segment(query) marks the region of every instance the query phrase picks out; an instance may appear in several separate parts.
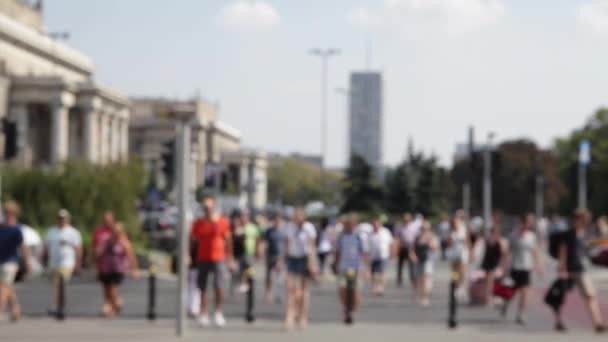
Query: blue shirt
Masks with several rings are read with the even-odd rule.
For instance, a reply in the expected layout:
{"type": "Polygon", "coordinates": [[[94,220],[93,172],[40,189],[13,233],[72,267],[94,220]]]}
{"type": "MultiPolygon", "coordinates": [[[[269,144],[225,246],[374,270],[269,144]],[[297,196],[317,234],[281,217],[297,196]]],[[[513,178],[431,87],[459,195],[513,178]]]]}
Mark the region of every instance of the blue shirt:
{"type": "Polygon", "coordinates": [[[358,271],[360,267],[362,256],[365,250],[362,237],[358,234],[354,232],[349,233],[345,232],[339,236],[336,248],[339,253],[338,270],[340,272],[351,270],[358,271]]]}
{"type": "Polygon", "coordinates": [[[5,225],[0,227],[0,264],[4,263],[13,262],[18,262],[19,256],[19,250],[23,242],[23,236],[19,225],[9,226],[5,225]]]}
{"type": "Polygon", "coordinates": [[[280,229],[274,226],[266,230],[264,234],[264,239],[266,242],[266,255],[269,257],[277,257],[281,255],[285,238],[285,236],[280,229]]]}

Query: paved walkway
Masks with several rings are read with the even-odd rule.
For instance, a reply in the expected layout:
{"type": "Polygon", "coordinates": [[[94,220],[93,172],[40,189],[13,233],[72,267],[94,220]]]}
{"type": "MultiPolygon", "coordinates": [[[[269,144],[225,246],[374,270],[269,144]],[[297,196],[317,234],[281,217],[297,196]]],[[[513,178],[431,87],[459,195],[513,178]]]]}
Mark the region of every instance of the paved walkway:
{"type": "MultiPolygon", "coordinates": [[[[414,338],[418,341],[506,341],[515,338],[519,340],[548,341],[568,338],[552,333],[551,314],[542,302],[543,289],[537,289],[529,311],[527,326],[521,327],[514,324],[511,317],[507,320],[502,320],[494,309],[462,306],[460,312],[460,328],[454,332],[446,329],[447,305],[447,265],[440,264],[437,271],[433,301],[431,308],[421,308],[412,301],[409,289],[396,289],[391,281],[385,297],[373,297],[367,293],[363,299],[362,308],[355,327],[344,327],[341,323],[340,311],[333,282],[327,282],[314,288],[310,327],[305,332],[293,332],[289,338],[298,341],[345,339],[349,342],[397,338],[414,338]]],[[[32,281],[20,286],[19,291],[26,316],[22,321],[16,324],[0,323],[0,341],[57,341],[68,342],[77,341],[98,342],[143,341],[152,342],[173,340],[173,320],[175,309],[175,282],[164,280],[159,282],[158,308],[159,320],[153,323],[145,322],[147,290],[145,279],[127,281],[123,290],[126,302],[123,317],[108,322],[98,318],[97,313],[100,306],[100,290],[90,275],[78,278],[70,285],[68,303],[69,320],[60,324],[45,316],[52,296],[49,285],[41,279],[32,281]]],[[[282,332],[283,306],[274,304],[270,305],[258,301],[258,321],[253,327],[243,323],[244,297],[238,295],[228,299],[225,310],[229,323],[228,327],[220,331],[213,329],[203,330],[192,322],[189,336],[186,341],[213,339],[224,341],[273,341],[284,340],[287,336],[282,332]]],[[[568,336],[592,337],[587,316],[574,298],[567,309],[571,332],[568,336]]],[[[602,295],[606,293],[604,285],[600,285],[602,295]]]]}

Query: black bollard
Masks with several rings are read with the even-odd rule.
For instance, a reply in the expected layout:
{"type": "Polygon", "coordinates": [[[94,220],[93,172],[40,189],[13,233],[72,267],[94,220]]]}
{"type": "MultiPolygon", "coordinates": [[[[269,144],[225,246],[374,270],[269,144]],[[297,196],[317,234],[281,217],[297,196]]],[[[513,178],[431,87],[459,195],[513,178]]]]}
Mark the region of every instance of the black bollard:
{"type": "Polygon", "coordinates": [[[450,282],[449,291],[449,308],[448,326],[450,329],[454,329],[458,326],[457,315],[457,302],[456,293],[458,285],[458,278],[457,280],[458,275],[454,273],[450,282]]]}
{"type": "Polygon", "coordinates": [[[58,277],[58,290],[57,307],[56,318],[59,322],[65,320],[65,315],[66,293],[66,285],[65,278],[63,274],[59,274],[58,277]]]}
{"type": "Polygon", "coordinates": [[[148,308],[147,317],[149,321],[153,321],[157,318],[156,309],[156,272],[154,267],[152,266],[150,269],[148,281],[148,308]]]}
{"type": "Polygon", "coordinates": [[[255,282],[253,272],[253,267],[247,270],[248,277],[247,280],[249,288],[247,292],[246,299],[246,306],[245,321],[252,324],[255,320],[254,312],[255,296],[255,282]]]}

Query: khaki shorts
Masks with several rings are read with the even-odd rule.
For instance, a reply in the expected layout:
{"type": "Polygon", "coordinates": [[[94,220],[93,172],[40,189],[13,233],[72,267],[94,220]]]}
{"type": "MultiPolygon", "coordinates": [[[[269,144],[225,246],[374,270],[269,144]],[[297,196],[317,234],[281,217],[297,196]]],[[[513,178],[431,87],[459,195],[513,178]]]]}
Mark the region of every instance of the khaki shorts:
{"type": "Polygon", "coordinates": [[[50,275],[50,279],[53,284],[57,286],[62,278],[63,278],[64,283],[65,283],[69,282],[71,278],[73,273],[73,269],[72,268],[62,267],[52,269],[50,275]]]}
{"type": "Polygon", "coordinates": [[[592,298],[596,296],[596,291],[594,286],[588,274],[584,273],[578,273],[573,275],[572,273],[571,278],[574,282],[575,286],[579,289],[580,293],[586,298],[592,298]]]}
{"type": "Polygon", "coordinates": [[[351,284],[355,287],[353,288],[358,288],[360,285],[360,280],[359,275],[357,271],[350,270],[344,270],[339,273],[338,278],[338,287],[342,289],[347,287],[350,280],[354,283],[351,284]]]}
{"type": "Polygon", "coordinates": [[[16,262],[9,262],[1,264],[0,265],[0,284],[12,286],[15,282],[16,275],[18,271],[19,267],[18,263],[16,262]]]}

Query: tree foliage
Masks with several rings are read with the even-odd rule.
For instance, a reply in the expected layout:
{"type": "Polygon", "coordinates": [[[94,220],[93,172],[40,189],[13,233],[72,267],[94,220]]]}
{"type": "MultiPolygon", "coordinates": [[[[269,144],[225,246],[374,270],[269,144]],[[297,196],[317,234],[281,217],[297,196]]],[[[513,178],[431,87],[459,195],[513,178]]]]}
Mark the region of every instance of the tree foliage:
{"type": "MultiPolygon", "coordinates": [[[[535,206],[536,182],[536,176],[541,172],[544,179],[544,200],[546,211],[554,211],[558,209],[561,201],[566,193],[564,185],[559,175],[557,156],[552,152],[539,149],[534,142],[523,139],[502,142],[492,153],[492,173],[493,207],[509,215],[520,215],[534,210],[535,206]]],[[[473,213],[481,213],[482,209],[483,187],[483,151],[474,153],[471,159],[460,161],[454,165],[451,173],[453,182],[457,186],[456,197],[452,199],[459,202],[462,197],[462,184],[468,180],[471,185],[471,200],[473,213]]]]}
{"type": "Polygon", "coordinates": [[[449,195],[451,190],[451,186],[447,171],[438,165],[437,157],[431,156],[427,156],[420,152],[416,152],[410,147],[407,157],[395,168],[387,172],[385,183],[386,194],[385,201],[385,206],[390,213],[397,214],[402,213],[407,211],[412,212],[421,213],[426,216],[435,216],[447,210],[449,206],[449,195]]]}
{"type": "Polygon", "coordinates": [[[268,197],[271,202],[289,205],[304,205],[312,201],[317,201],[321,200],[327,203],[334,204],[339,201],[339,188],[342,175],[336,172],[329,170],[324,170],[322,180],[319,166],[305,161],[293,158],[281,158],[270,161],[268,169],[268,197]]]}
{"type": "Polygon", "coordinates": [[[137,239],[141,237],[140,225],[136,204],[138,197],[142,194],[145,183],[145,172],[142,164],[137,161],[132,161],[127,164],[113,164],[105,166],[93,165],[85,161],[69,161],[60,167],[52,169],[33,169],[27,170],[7,168],[2,171],[2,199],[15,199],[22,208],[21,219],[25,223],[39,229],[45,229],[55,224],[57,211],[62,208],[68,209],[72,215],[72,224],[82,231],[84,239],[89,239],[92,231],[100,222],[101,216],[104,210],[113,210],[117,218],[125,223],[130,235],[137,239]]]}
{"type": "Polygon", "coordinates": [[[353,212],[372,213],[382,211],[383,197],[383,190],[375,175],[372,167],[361,157],[357,155],[352,155],[350,161],[349,167],[346,169],[342,192],[344,201],[342,207],[342,212],[353,212]]]}
{"type": "Polygon", "coordinates": [[[569,190],[560,208],[563,214],[570,214],[577,205],[578,177],[578,151],[580,142],[585,139],[590,141],[592,146],[591,150],[592,154],[591,163],[588,169],[588,195],[589,207],[594,214],[608,214],[608,108],[601,108],[585,123],[583,127],[575,130],[568,136],[557,140],[555,144],[555,150],[559,159],[559,170],[561,178],[569,190]]]}

